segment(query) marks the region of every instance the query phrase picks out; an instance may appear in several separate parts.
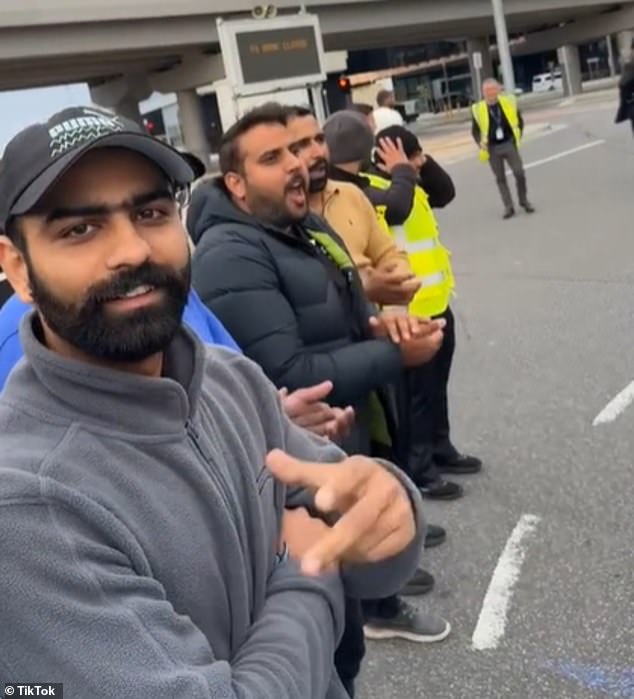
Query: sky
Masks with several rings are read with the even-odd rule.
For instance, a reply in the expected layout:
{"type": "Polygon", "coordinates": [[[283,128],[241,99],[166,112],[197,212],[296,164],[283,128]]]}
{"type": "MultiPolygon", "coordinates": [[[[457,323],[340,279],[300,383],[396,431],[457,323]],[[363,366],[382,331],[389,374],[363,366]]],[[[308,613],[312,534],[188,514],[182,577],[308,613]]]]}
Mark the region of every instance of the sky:
{"type": "Polygon", "coordinates": [[[70,85],[24,90],[0,92],[0,155],[9,140],[22,129],[36,122],[45,120],[54,113],[66,107],[91,104],[90,96],[88,88],[85,84],[70,85]]]}
{"type": "MultiPolygon", "coordinates": [[[[89,88],[84,84],[67,85],[16,91],[0,91],[0,156],[9,140],[22,129],[36,122],[45,120],[53,114],[68,106],[83,106],[91,104],[89,88]]],[[[140,103],[141,113],[162,107],[175,101],[174,95],[154,93],[149,99],[140,103]]]]}

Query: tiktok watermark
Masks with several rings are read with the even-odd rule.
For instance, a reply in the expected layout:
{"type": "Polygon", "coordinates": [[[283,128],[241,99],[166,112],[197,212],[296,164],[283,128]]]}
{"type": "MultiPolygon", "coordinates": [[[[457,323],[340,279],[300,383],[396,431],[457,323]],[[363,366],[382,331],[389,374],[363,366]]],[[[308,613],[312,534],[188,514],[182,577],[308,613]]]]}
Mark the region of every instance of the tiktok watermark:
{"type": "Polygon", "coordinates": [[[63,684],[59,683],[44,684],[34,683],[12,683],[10,684],[4,684],[4,692],[3,697],[7,698],[26,697],[53,697],[56,699],[63,699],[63,684]]]}

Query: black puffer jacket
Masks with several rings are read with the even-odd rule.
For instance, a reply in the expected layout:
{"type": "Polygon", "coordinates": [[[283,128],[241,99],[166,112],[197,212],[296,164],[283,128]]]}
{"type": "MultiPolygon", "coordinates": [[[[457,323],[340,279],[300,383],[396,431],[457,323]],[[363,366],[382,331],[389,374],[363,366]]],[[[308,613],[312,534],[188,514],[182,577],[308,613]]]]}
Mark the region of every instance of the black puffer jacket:
{"type": "Polygon", "coordinates": [[[370,338],[368,320],[370,313],[357,273],[343,274],[318,247],[310,242],[305,227],[328,233],[345,249],[343,242],[321,218],[310,216],[290,234],[264,225],[234,206],[220,183],[201,184],[194,193],[188,216],[188,227],[196,246],[193,261],[193,285],[204,302],[221,320],[246,355],[258,363],[276,386],[292,390],[331,380],[335,387],[328,399],[331,404],[341,406],[351,405],[363,412],[371,392],[399,379],[402,368],[400,350],[390,342],[370,338]]]}

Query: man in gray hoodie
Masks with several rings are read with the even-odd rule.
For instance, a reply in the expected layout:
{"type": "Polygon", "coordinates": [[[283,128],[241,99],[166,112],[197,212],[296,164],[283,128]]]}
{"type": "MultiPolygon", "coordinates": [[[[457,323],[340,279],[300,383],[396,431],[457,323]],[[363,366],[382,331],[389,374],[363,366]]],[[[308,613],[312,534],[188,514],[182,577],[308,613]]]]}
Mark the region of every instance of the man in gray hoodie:
{"type": "Polygon", "coordinates": [[[25,356],[10,375],[0,399],[0,600],[0,682],[63,682],[66,699],[174,699],[181,698],[340,699],[346,695],[333,669],[333,653],[343,629],[343,597],[388,595],[398,589],[415,569],[423,535],[420,500],[412,484],[388,463],[347,456],[337,448],[288,422],[275,389],[256,365],[237,353],[205,346],[180,322],[190,283],[189,249],[178,213],[193,173],[179,153],[144,134],[131,122],[93,108],[72,108],[18,134],[5,149],[0,182],[0,263],[19,297],[37,309],[22,321],[21,340],[25,356]]]}

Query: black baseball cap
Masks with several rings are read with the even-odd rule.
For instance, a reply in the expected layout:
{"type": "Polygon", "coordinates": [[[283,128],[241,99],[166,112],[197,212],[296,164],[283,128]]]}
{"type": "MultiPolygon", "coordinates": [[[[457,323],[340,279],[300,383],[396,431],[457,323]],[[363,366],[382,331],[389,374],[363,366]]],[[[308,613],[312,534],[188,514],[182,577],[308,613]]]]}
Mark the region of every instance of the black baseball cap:
{"type": "Polygon", "coordinates": [[[96,107],[71,107],[52,115],[47,122],[31,125],[16,135],[7,145],[0,161],[0,229],[4,229],[8,220],[13,216],[28,213],[67,170],[89,151],[106,147],[119,147],[140,153],[160,167],[169,179],[178,185],[186,185],[202,174],[205,166],[192,154],[182,153],[148,134],[135,122],[96,107]]]}
{"type": "Polygon", "coordinates": [[[375,140],[377,146],[380,145],[381,140],[388,139],[395,143],[400,139],[407,158],[410,158],[418,153],[422,153],[423,149],[417,136],[402,125],[393,125],[383,129],[376,135],[375,140]]]}

